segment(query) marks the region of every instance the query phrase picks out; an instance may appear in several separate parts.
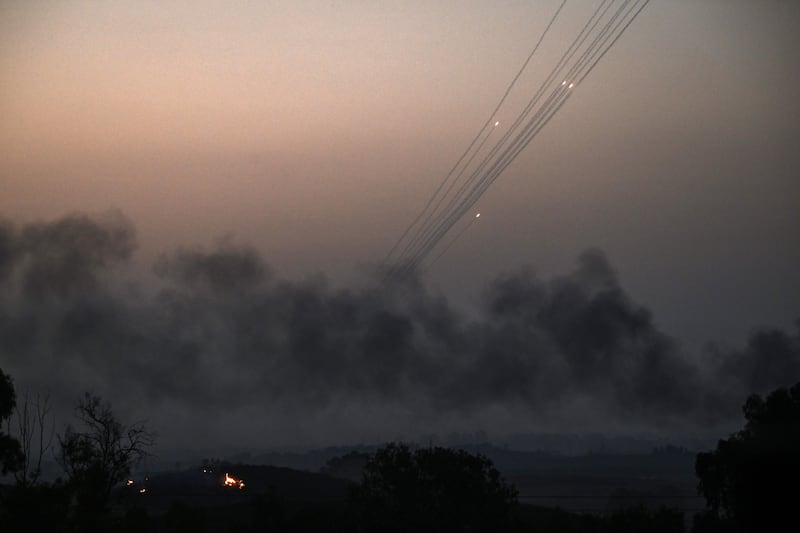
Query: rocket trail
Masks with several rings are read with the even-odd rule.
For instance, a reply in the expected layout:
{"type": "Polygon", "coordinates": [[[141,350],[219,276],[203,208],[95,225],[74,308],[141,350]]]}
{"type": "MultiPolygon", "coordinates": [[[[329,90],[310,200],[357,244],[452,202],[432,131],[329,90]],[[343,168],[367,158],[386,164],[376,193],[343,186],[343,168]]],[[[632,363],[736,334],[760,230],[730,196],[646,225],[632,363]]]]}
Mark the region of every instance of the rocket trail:
{"type": "MultiPolygon", "coordinates": [[[[563,106],[576,86],[582,82],[616,43],[646,6],[650,0],[604,0],[597,6],[536,91],[503,135],[481,159],[465,179],[465,175],[497,126],[497,122],[490,129],[490,124],[566,3],[564,0],[559,7],[523,66],[511,82],[492,114],[429,200],[422,211],[406,229],[387,255],[387,276],[403,276],[418,268],[459,220],[468,212],[502,173],[549,123],[563,106]],[[402,251],[388,263],[402,244],[402,251]]],[[[464,233],[477,219],[473,218],[445,247],[427,267],[431,267],[464,233]]]]}

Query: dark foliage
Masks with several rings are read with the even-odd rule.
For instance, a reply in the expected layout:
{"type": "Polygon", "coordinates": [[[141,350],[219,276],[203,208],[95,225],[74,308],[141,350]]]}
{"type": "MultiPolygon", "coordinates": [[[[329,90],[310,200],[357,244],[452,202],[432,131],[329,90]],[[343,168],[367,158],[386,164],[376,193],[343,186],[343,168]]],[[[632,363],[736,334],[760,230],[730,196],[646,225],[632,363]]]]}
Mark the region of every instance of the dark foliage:
{"type": "Polygon", "coordinates": [[[2,429],[5,420],[10,417],[16,405],[16,396],[12,379],[0,369],[0,471],[3,475],[10,471],[15,471],[21,468],[24,459],[19,441],[4,433],[2,429]]]}
{"type": "Polygon", "coordinates": [[[746,422],[744,429],[719,442],[715,451],[697,454],[696,473],[700,480],[698,490],[706,499],[710,511],[696,520],[695,531],[740,531],[744,532],[769,530],[768,524],[791,523],[796,512],[797,491],[792,489],[800,478],[800,382],[789,389],[780,388],[770,393],[766,398],[756,395],[750,396],[743,407],[746,422]]]}
{"type": "Polygon", "coordinates": [[[60,450],[58,460],[68,477],[68,484],[76,496],[79,510],[83,514],[94,515],[106,511],[110,498],[112,489],[129,475],[132,467],[147,454],[147,450],[154,442],[153,434],[141,423],[124,425],[115,416],[109,404],[105,403],[98,397],[88,394],[76,406],[76,413],[82,427],[78,429],[68,426],[63,436],[59,436],[60,450]]]}
{"type": "Polygon", "coordinates": [[[13,486],[6,487],[0,494],[0,523],[5,527],[4,531],[45,531],[53,533],[66,530],[70,499],[70,492],[63,483],[26,485],[19,483],[13,486]]]}
{"type": "Polygon", "coordinates": [[[191,507],[182,502],[175,502],[166,513],[165,522],[170,531],[178,533],[201,533],[206,531],[206,518],[203,510],[191,507]]]}
{"type": "Polygon", "coordinates": [[[506,484],[489,459],[481,455],[472,455],[464,451],[436,447],[411,451],[407,446],[390,444],[376,452],[366,464],[361,484],[353,490],[351,498],[360,531],[406,532],[423,531],[455,532],[504,530],[510,525],[512,507],[516,504],[517,491],[506,484]]]}
{"type": "Polygon", "coordinates": [[[624,509],[605,515],[580,514],[572,513],[559,509],[530,506],[520,506],[515,531],[526,532],[571,533],[684,533],[683,514],[677,510],[663,508],[656,510],[650,510],[643,507],[624,509]]]}
{"type": "Polygon", "coordinates": [[[124,520],[123,529],[126,533],[137,533],[151,530],[151,520],[148,511],[141,507],[132,507],[126,511],[124,520]]]}
{"type": "Polygon", "coordinates": [[[282,498],[271,491],[270,491],[256,497],[253,501],[253,521],[254,529],[261,531],[284,531],[288,529],[289,519],[285,502],[282,498]]]}

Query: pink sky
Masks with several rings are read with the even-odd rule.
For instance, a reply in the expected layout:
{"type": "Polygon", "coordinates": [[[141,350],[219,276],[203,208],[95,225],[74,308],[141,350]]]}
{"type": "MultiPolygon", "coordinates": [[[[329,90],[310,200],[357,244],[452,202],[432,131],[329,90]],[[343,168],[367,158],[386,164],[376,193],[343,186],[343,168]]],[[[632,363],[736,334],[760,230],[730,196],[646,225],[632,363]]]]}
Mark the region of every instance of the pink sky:
{"type": "MultiPolygon", "coordinates": [[[[259,247],[278,271],[291,276],[324,270],[339,282],[353,279],[355,265],[380,260],[484,121],[559,2],[66,2],[6,1],[0,7],[0,215],[19,221],[53,218],[72,211],[122,210],[137,224],[142,265],[165,249],[188,244],[209,244],[226,234],[259,247]]],[[[562,271],[587,245],[604,248],[634,296],[651,306],[667,330],[692,342],[743,337],[750,326],[761,323],[784,325],[796,317],[800,267],[798,187],[800,120],[799,7],[793,2],[655,0],[549,127],[503,175],[480,203],[483,216],[430,273],[431,282],[464,306],[474,302],[485,279],[528,262],[547,273],[562,271]]],[[[505,113],[511,117],[590,10],[589,2],[570,2],[553,37],[523,78],[505,113]]]]}

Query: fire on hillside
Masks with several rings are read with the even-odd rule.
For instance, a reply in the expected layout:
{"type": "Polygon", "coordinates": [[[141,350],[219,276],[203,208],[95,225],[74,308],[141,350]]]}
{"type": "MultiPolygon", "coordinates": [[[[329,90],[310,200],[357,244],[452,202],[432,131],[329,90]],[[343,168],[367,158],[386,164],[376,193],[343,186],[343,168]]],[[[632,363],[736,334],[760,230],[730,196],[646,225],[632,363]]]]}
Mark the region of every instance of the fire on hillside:
{"type": "Polygon", "coordinates": [[[235,487],[239,489],[239,490],[243,490],[245,486],[243,480],[237,478],[230,475],[226,471],[223,482],[223,485],[227,487],[235,487]]]}

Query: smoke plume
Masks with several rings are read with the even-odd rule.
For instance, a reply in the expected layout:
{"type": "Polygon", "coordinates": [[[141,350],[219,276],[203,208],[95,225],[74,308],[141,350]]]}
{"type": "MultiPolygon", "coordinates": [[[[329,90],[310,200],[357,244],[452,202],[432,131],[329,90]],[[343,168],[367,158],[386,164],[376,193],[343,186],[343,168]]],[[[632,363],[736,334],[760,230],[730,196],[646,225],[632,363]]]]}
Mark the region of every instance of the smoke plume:
{"type": "Polygon", "coordinates": [[[526,267],[488,282],[479,318],[466,319],[440,295],[430,292],[419,277],[387,283],[375,281],[353,289],[331,287],[322,275],[295,281],[276,279],[257,249],[228,242],[211,249],[183,248],[163,255],[152,268],[158,290],[145,290],[120,272],[136,248],[134,225],[118,211],[99,216],[75,214],[53,221],[22,225],[0,220],[0,365],[20,382],[51,391],[56,400],[68,403],[86,389],[151,412],[166,404],[204,413],[269,410],[309,417],[360,406],[370,409],[403,410],[422,420],[469,416],[478,412],[513,412],[536,418],[572,405],[590,406],[603,416],[627,423],[662,424],[689,419],[699,423],[736,417],[743,397],[800,379],[800,336],[775,329],[756,330],[745,348],[734,350],[713,349],[713,366],[701,365],[699,355],[682,353],[678,344],[655,326],[650,312],[627,294],[601,250],[584,251],[571,273],[544,281],[526,267]]]}

